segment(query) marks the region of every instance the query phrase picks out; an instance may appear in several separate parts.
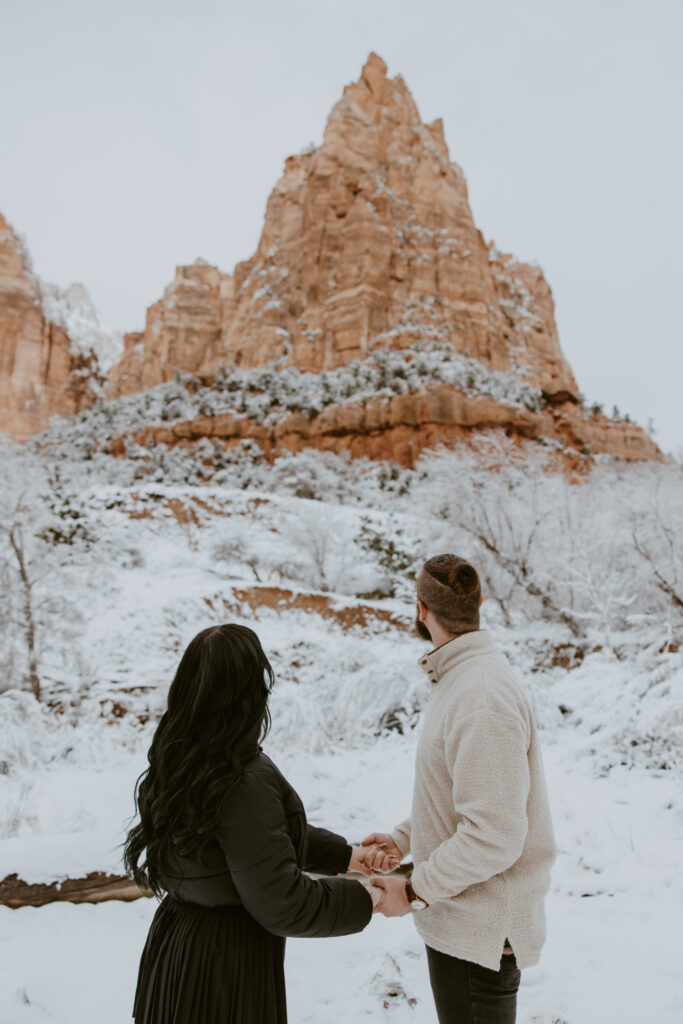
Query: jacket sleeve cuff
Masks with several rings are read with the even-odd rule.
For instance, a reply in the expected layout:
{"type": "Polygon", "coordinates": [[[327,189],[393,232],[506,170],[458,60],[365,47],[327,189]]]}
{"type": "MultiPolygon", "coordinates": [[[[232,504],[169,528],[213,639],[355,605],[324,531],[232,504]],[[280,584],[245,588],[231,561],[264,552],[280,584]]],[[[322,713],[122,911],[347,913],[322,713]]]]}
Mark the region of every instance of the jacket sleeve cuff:
{"type": "Polygon", "coordinates": [[[438,902],[439,897],[439,893],[432,889],[426,877],[425,865],[420,865],[412,871],[411,880],[412,886],[417,896],[430,904],[438,902]]]}
{"type": "Polygon", "coordinates": [[[328,875],[345,874],[348,869],[352,852],[352,848],[343,837],[328,830],[309,825],[307,827],[307,853],[304,869],[315,873],[328,875]]]}
{"type": "Polygon", "coordinates": [[[410,827],[410,818],[395,827],[391,834],[392,839],[404,858],[410,851],[411,846],[410,827]]]}
{"type": "Polygon", "coordinates": [[[352,854],[352,848],[347,842],[345,845],[337,848],[334,852],[335,859],[334,866],[334,873],[339,874],[345,874],[348,870],[352,854]]]}

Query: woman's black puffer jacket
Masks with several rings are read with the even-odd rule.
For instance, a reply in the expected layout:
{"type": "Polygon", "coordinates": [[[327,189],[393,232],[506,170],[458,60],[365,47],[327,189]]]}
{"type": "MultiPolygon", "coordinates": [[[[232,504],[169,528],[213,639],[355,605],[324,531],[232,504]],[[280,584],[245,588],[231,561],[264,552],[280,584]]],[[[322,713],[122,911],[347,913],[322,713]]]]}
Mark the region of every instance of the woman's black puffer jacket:
{"type": "Polygon", "coordinates": [[[281,936],[316,937],[345,935],[361,931],[372,918],[372,900],[363,885],[356,880],[343,878],[312,879],[303,872],[332,875],[346,872],[352,850],[342,836],[308,825],[301,799],[267,755],[261,752],[245,766],[244,774],[231,788],[221,804],[218,826],[214,834],[193,856],[172,855],[163,873],[164,888],[175,898],[204,906],[241,905],[267,930],[281,936]]]}

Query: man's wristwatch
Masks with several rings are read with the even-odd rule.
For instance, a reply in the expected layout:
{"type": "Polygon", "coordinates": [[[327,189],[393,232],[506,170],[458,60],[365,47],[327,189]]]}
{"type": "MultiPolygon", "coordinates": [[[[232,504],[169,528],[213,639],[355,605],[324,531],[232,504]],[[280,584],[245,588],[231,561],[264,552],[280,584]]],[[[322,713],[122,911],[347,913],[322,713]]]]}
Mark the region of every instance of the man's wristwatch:
{"type": "Polygon", "coordinates": [[[429,905],[425,900],[416,895],[410,880],[406,880],[405,887],[406,896],[410,904],[413,911],[419,911],[427,908],[429,905]]]}

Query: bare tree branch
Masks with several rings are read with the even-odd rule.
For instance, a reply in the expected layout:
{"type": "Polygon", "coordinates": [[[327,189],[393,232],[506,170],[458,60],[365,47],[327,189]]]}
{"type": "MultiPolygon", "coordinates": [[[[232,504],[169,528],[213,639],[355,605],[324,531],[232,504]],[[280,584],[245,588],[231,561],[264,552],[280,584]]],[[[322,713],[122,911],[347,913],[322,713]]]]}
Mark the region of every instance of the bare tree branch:
{"type": "Polygon", "coordinates": [[[10,545],[15,556],[23,590],[23,622],[24,634],[28,653],[29,679],[32,691],[37,700],[41,701],[41,686],[38,669],[36,646],[36,630],[33,606],[33,585],[28,572],[23,533],[19,524],[13,523],[7,532],[10,545]]]}
{"type": "Polygon", "coordinates": [[[671,599],[676,607],[683,609],[683,598],[676,590],[674,584],[665,578],[659,570],[651,553],[642,544],[634,530],[632,534],[635,549],[648,564],[651,568],[659,589],[671,599]]]}

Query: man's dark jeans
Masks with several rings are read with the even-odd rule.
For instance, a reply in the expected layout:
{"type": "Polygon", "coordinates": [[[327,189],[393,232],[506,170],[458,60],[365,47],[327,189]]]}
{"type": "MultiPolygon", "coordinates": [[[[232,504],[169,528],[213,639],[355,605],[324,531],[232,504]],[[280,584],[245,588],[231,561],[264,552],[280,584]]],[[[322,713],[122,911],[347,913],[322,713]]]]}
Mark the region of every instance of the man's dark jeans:
{"type": "Polygon", "coordinates": [[[499,971],[491,970],[477,964],[448,955],[427,947],[428,964],[431,984],[436,1006],[439,1024],[515,1024],[517,995],[521,976],[514,954],[503,954],[499,971]]]}

